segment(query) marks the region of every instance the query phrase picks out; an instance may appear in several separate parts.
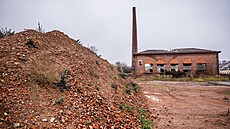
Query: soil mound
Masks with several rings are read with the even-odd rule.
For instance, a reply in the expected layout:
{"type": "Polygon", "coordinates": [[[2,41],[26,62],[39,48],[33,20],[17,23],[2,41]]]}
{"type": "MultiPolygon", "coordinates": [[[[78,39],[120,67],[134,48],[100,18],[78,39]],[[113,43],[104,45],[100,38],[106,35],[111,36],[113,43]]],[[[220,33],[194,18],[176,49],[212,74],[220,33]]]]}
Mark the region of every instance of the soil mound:
{"type": "Polygon", "coordinates": [[[146,100],[140,88],[129,80],[119,76],[119,72],[114,67],[105,60],[101,58],[87,48],[78,43],[63,33],[57,30],[45,33],[41,33],[34,30],[27,30],[7,37],[0,39],[0,122],[0,128],[77,128],[143,128],[149,126],[148,115],[148,111],[144,110],[146,106],[145,102],[146,100]]]}

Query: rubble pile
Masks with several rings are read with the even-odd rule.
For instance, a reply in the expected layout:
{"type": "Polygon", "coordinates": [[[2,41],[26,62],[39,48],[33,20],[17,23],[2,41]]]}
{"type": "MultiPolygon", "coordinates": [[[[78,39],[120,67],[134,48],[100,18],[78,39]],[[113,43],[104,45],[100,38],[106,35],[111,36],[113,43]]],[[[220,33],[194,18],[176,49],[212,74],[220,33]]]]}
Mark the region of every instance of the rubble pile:
{"type": "Polygon", "coordinates": [[[0,39],[0,128],[30,128],[34,129],[39,128],[85,128],[94,129],[101,128],[142,128],[148,124],[149,115],[145,101],[146,100],[140,88],[133,84],[129,79],[125,79],[119,76],[119,72],[114,67],[105,60],[101,58],[87,48],[83,46],[63,33],[57,30],[45,33],[41,33],[34,30],[25,30],[25,31],[0,39]]]}

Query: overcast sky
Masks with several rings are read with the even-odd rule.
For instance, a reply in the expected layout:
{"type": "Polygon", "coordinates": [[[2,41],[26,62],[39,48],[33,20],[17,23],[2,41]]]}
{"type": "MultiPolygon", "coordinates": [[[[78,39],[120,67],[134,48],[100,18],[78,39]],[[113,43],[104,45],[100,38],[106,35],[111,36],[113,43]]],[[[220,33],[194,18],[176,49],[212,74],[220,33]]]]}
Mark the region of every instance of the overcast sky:
{"type": "Polygon", "coordinates": [[[84,46],[95,46],[99,50],[98,53],[100,54],[111,63],[118,61],[124,62],[130,65],[131,59],[131,40],[132,8],[134,5],[137,9],[138,37],[139,52],[148,49],[167,49],[192,47],[223,51],[220,54],[220,60],[230,60],[230,0],[0,0],[0,26],[10,28],[18,32],[30,28],[37,28],[37,23],[40,22],[45,30],[45,31],[60,30],[74,39],[80,39],[84,46]]]}

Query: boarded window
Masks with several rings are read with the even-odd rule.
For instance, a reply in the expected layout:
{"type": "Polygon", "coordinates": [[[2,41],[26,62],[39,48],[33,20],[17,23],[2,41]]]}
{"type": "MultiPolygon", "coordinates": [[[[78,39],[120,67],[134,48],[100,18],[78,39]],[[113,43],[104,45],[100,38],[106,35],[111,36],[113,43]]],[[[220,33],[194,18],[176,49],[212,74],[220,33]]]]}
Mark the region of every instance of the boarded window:
{"type": "Polygon", "coordinates": [[[192,69],[192,64],[183,64],[183,71],[185,72],[193,70],[192,69]]]}
{"type": "Polygon", "coordinates": [[[197,70],[198,74],[202,74],[206,73],[206,63],[198,63],[197,66],[197,70]]]}
{"type": "Polygon", "coordinates": [[[206,70],[206,64],[197,64],[197,70],[202,71],[202,70],[206,70]]]}

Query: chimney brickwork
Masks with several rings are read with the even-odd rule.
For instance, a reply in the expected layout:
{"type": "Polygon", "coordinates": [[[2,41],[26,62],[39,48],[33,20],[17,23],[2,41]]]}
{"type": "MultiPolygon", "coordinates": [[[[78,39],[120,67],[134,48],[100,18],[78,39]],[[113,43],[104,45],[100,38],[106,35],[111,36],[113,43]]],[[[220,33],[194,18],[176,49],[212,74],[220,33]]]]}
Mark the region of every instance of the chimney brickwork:
{"type": "Polygon", "coordinates": [[[133,21],[132,28],[132,72],[134,76],[135,74],[135,61],[134,54],[138,52],[137,36],[137,28],[136,13],[136,8],[134,7],[132,9],[133,13],[133,17],[132,21],[133,19],[132,23],[133,21]]]}

